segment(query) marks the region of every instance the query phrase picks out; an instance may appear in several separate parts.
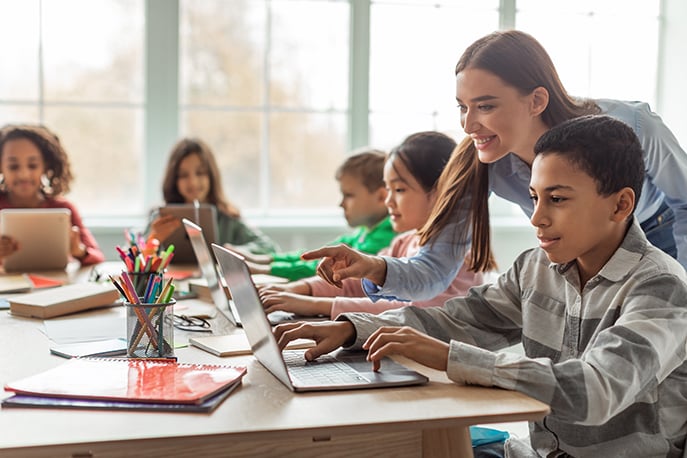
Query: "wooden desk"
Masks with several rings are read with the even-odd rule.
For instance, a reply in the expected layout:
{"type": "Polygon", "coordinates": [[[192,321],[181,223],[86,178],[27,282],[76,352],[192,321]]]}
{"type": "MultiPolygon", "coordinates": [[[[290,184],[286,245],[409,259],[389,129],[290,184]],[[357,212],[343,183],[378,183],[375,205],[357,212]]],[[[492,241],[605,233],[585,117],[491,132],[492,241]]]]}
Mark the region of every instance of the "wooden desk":
{"type": "MultiPolygon", "coordinates": [[[[213,414],[183,414],[82,410],[35,409],[0,409],[0,457],[48,457],[201,456],[205,457],[330,456],[468,457],[472,455],[468,427],[473,424],[540,419],[549,411],[546,405],[518,393],[497,389],[459,386],[448,380],[445,374],[402,361],[430,377],[431,381],[427,386],[323,393],[293,394],[251,357],[219,358],[193,347],[176,350],[180,362],[247,365],[249,371],[242,385],[213,414]]],[[[65,360],[49,354],[49,340],[38,328],[43,324],[38,320],[13,317],[4,311],[0,313],[0,384],[62,364],[65,360]]],[[[2,399],[11,394],[0,391],[2,399]]]]}

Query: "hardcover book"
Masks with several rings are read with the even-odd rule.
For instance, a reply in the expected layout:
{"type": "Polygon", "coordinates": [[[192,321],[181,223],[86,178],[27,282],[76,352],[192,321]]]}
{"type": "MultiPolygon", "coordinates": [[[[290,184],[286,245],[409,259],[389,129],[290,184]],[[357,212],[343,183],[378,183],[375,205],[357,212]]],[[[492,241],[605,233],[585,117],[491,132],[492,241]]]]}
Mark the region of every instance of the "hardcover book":
{"type": "Polygon", "coordinates": [[[84,283],[82,284],[72,284],[11,297],[9,299],[11,313],[15,315],[45,319],[95,308],[114,305],[119,298],[119,293],[111,283],[84,283]]]}

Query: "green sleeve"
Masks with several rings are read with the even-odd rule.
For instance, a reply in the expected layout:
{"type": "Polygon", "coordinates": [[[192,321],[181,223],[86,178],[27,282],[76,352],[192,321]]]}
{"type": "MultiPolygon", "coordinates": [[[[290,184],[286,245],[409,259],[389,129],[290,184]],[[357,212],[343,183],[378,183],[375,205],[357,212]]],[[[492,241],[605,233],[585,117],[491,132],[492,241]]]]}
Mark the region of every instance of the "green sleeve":
{"type": "Polygon", "coordinates": [[[354,248],[365,253],[376,254],[382,249],[389,246],[393,238],[397,235],[393,230],[389,219],[388,217],[371,229],[366,235],[359,237],[348,245],[354,248]]]}
{"type": "Polygon", "coordinates": [[[319,260],[306,261],[302,260],[290,262],[277,261],[272,263],[270,271],[271,274],[289,279],[291,281],[309,277],[316,275],[316,268],[319,260]]]}
{"type": "MultiPolygon", "coordinates": [[[[380,250],[388,246],[396,235],[391,226],[390,221],[388,217],[370,230],[366,228],[362,227],[351,233],[342,235],[327,244],[330,245],[345,244],[364,252],[368,253],[375,254],[380,250]]],[[[270,274],[286,278],[292,281],[316,275],[316,268],[319,260],[307,261],[299,259],[304,250],[278,253],[273,255],[273,261],[271,264],[270,274]]]]}
{"type": "Polygon", "coordinates": [[[278,253],[274,253],[272,257],[273,261],[274,262],[293,263],[301,260],[300,257],[304,250],[295,250],[297,251],[282,252],[278,253]]]}
{"type": "MultiPolygon", "coordinates": [[[[301,254],[306,250],[297,250],[293,251],[273,254],[273,261],[270,266],[270,273],[273,275],[283,277],[293,281],[304,278],[310,277],[316,275],[316,268],[319,260],[305,261],[300,258],[301,254]]],[[[343,243],[350,244],[346,241],[355,237],[350,234],[346,234],[327,244],[328,245],[343,243]]]]}

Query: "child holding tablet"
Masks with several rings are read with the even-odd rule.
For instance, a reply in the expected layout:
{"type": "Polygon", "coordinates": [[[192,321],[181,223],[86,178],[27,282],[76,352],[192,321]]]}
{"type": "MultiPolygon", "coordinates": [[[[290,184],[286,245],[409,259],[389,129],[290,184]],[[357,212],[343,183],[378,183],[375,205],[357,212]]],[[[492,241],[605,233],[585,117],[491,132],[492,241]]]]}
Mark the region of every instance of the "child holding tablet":
{"type": "MultiPolygon", "coordinates": [[[[194,138],[183,138],[174,146],[170,155],[163,180],[163,197],[166,204],[197,203],[214,205],[217,210],[218,226],[217,243],[237,246],[251,253],[274,253],[277,248],[276,244],[257,229],[251,228],[241,219],[239,209],[225,197],[220,177],[220,173],[213,152],[204,141],[194,138]]],[[[149,238],[156,238],[163,244],[182,224],[180,219],[172,215],[161,216],[154,211],[149,230],[149,238]]]]}
{"type": "MultiPolygon", "coordinates": [[[[84,225],[79,212],[73,204],[61,196],[68,192],[73,178],[68,157],[57,136],[44,126],[36,125],[7,125],[0,130],[0,210],[11,208],[63,208],[71,210],[70,255],[84,265],[88,265],[103,262],[105,258],[94,237],[84,225]]],[[[2,234],[0,238],[0,261],[19,249],[18,244],[14,238],[2,234]]]]}

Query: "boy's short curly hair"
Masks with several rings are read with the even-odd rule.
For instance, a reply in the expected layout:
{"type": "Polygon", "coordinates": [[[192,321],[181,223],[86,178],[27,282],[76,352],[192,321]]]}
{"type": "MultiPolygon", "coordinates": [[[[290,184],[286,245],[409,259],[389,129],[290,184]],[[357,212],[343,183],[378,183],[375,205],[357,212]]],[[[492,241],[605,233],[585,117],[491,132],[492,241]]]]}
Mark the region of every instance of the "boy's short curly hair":
{"type": "Polygon", "coordinates": [[[41,190],[45,195],[54,197],[68,192],[73,177],[68,156],[58,137],[46,127],[42,125],[23,124],[25,125],[7,125],[0,129],[0,161],[1,161],[5,144],[10,141],[20,139],[25,139],[33,143],[41,153],[45,166],[45,173],[49,185],[41,190]]]}
{"type": "Polygon", "coordinates": [[[336,180],[340,180],[343,175],[347,175],[359,179],[369,192],[373,192],[384,186],[383,173],[384,165],[386,157],[386,153],[376,149],[365,149],[357,152],[346,159],[338,168],[335,175],[336,180]]]}
{"type": "Polygon", "coordinates": [[[539,138],[534,147],[535,155],[559,154],[594,179],[597,185],[597,191],[600,195],[607,196],[627,187],[631,188],[635,195],[635,208],[641,194],[645,172],[645,166],[643,149],[634,131],[625,123],[605,115],[586,115],[563,122],[549,130],[539,138]]]}

